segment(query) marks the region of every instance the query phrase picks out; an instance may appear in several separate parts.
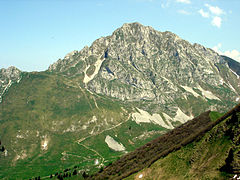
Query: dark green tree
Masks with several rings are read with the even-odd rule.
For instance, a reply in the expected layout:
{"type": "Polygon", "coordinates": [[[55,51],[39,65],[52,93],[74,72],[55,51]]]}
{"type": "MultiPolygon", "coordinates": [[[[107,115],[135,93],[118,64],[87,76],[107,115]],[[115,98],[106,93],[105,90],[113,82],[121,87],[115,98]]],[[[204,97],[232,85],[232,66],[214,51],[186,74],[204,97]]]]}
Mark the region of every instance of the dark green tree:
{"type": "Polygon", "coordinates": [[[73,175],[77,175],[77,171],[76,168],[73,172],[73,175]]]}
{"type": "Polygon", "coordinates": [[[3,146],[2,145],[1,151],[4,152],[5,151],[5,147],[3,146]]]}

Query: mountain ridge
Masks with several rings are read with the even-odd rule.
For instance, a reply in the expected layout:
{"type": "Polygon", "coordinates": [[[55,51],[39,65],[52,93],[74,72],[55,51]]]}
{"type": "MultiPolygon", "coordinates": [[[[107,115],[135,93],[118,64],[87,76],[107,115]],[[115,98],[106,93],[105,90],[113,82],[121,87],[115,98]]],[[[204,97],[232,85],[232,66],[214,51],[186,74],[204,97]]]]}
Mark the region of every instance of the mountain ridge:
{"type": "Polygon", "coordinates": [[[144,144],[208,110],[216,110],[223,112],[239,102],[239,79],[224,59],[215,52],[197,44],[191,44],[170,32],[159,32],[150,27],[146,27],[137,23],[129,23],[116,30],[109,36],[97,39],[90,47],[86,47],[79,51],[74,51],[66,55],[64,59],[50,65],[48,70],[40,72],[33,72],[9,71],[8,76],[0,74],[0,79],[5,83],[0,86],[3,93],[0,105],[0,129],[0,139],[5,149],[4,153],[0,154],[0,165],[4,170],[0,172],[0,178],[27,178],[39,175],[46,177],[63,169],[75,167],[78,171],[95,172],[103,166],[108,164],[127,152],[130,152],[144,144]],[[28,168],[26,164],[32,167],[31,172],[28,168]]]}
{"type": "MultiPolygon", "coordinates": [[[[154,101],[158,109],[166,110],[158,104],[167,104],[167,100],[172,104],[170,108],[174,108],[174,112],[178,106],[174,101],[179,98],[177,91],[191,93],[196,95],[198,94],[204,98],[213,99],[219,99],[220,92],[211,93],[215,90],[220,90],[219,85],[222,85],[231,91],[229,95],[225,94],[225,97],[231,98],[236,97],[230,101],[234,101],[239,95],[239,81],[233,76],[234,82],[226,80],[225,76],[231,76],[226,61],[214,51],[201,45],[195,43],[193,45],[170,32],[159,32],[148,26],[144,26],[138,23],[129,23],[124,25],[116,30],[109,36],[100,38],[93,42],[91,46],[83,48],[80,52],[74,51],[65,58],[50,66],[48,70],[51,72],[62,73],[69,76],[82,76],[84,86],[89,90],[96,93],[105,95],[122,100],[131,101],[147,100],[154,101]],[[194,93],[196,87],[200,93],[194,93]],[[181,86],[187,87],[183,91],[181,86]],[[218,88],[213,90],[212,86],[218,88]]],[[[188,116],[192,114],[190,109],[184,109],[188,116]]],[[[192,115],[198,115],[194,111],[192,115]]],[[[157,112],[156,108],[152,113],[157,112]]],[[[172,111],[168,111],[172,115],[172,111]]]]}

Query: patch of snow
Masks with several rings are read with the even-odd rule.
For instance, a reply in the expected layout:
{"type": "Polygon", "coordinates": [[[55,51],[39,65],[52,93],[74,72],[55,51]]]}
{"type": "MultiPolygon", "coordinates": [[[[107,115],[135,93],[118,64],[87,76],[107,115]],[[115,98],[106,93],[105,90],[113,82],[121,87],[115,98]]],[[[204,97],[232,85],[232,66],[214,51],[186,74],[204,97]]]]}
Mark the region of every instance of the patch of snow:
{"type": "Polygon", "coordinates": [[[196,87],[201,91],[203,96],[209,99],[213,99],[221,101],[220,100],[220,99],[213,94],[212,93],[212,92],[202,89],[201,86],[196,87]]]}
{"type": "Polygon", "coordinates": [[[191,87],[185,86],[180,86],[183,88],[188,92],[194,94],[192,95],[196,97],[201,96],[199,94],[194,91],[191,87]]]}
{"type": "Polygon", "coordinates": [[[88,89],[86,87],[86,89],[90,94],[94,95],[94,93],[88,89]]]}
{"type": "Polygon", "coordinates": [[[231,69],[229,68],[232,73],[237,76],[237,79],[239,79],[239,75],[231,69]]]}
{"type": "Polygon", "coordinates": [[[236,101],[239,101],[239,97],[238,98],[237,96],[236,101]]]}
{"type": "Polygon", "coordinates": [[[84,130],[88,128],[86,127],[88,126],[84,125],[82,126],[82,130],[84,130]]]}
{"type": "Polygon", "coordinates": [[[124,151],[125,149],[125,147],[120,143],[119,143],[112,138],[111,136],[107,135],[105,139],[106,144],[107,142],[108,147],[116,151],[124,151]]]}
{"type": "Polygon", "coordinates": [[[9,155],[8,154],[8,152],[5,148],[4,155],[5,156],[9,155]]]}
{"type": "Polygon", "coordinates": [[[184,113],[182,112],[180,108],[179,107],[176,113],[176,115],[173,120],[176,121],[180,121],[178,122],[184,123],[193,118],[193,116],[188,116],[184,113]]]}
{"type": "Polygon", "coordinates": [[[106,118],[104,118],[105,125],[108,126],[108,123],[106,118]]]}
{"type": "Polygon", "coordinates": [[[96,126],[94,126],[91,132],[88,133],[92,135],[93,134],[94,134],[96,126]]]}
{"type": "Polygon", "coordinates": [[[205,72],[209,74],[213,74],[213,71],[209,69],[204,69],[205,72]]]}
{"type": "Polygon", "coordinates": [[[0,104],[2,101],[2,94],[3,96],[6,90],[7,92],[8,87],[9,89],[12,84],[12,81],[10,79],[8,83],[0,95],[0,104]]]}
{"type": "Polygon", "coordinates": [[[223,85],[224,84],[224,80],[222,79],[220,79],[220,84],[223,85]]]}
{"type": "Polygon", "coordinates": [[[99,71],[102,64],[104,60],[101,60],[99,59],[95,62],[94,67],[95,65],[95,70],[93,74],[89,77],[86,73],[88,69],[90,66],[87,66],[84,72],[85,76],[84,77],[83,83],[85,83],[86,84],[94,78],[96,74],[98,74],[99,71]]]}
{"type": "Polygon", "coordinates": [[[164,117],[168,124],[170,124],[172,126],[172,130],[174,128],[171,123],[170,121],[172,121],[172,118],[165,113],[162,113],[164,117]]]}
{"type": "Polygon", "coordinates": [[[168,129],[172,129],[174,128],[170,122],[171,121],[166,122],[168,123],[167,125],[159,114],[155,114],[151,115],[146,111],[142,110],[138,108],[136,109],[140,112],[139,113],[137,112],[132,114],[132,117],[137,124],[142,123],[154,123],[159,125],[163,127],[168,129]]]}
{"type": "Polygon", "coordinates": [[[88,124],[96,122],[97,120],[96,116],[94,116],[93,115],[92,120],[89,121],[88,124]]]}
{"type": "Polygon", "coordinates": [[[127,110],[122,107],[121,108],[126,114],[127,112],[127,110]]]}
{"type": "Polygon", "coordinates": [[[97,158],[94,162],[94,165],[98,165],[99,164],[99,160],[97,158]]]}
{"type": "Polygon", "coordinates": [[[22,150],[19,155],[17,154],[13,160],[14,161],[18,161],[20,159],[25,159],[27,157],[26,150],[22,150]]]}
{"type": "Polygon", "coordinates": [[[139,177],[140,180],[143,176],[143,174],[140,174],[139,177]]]}
{"type": "Polygon", "coordinates": [[[46,137],[41,143],[41,149],[43,150],[47,150],[48,149],[48,145],[49,141],[46,137]]]}
{"type": "Polygon", "coordinates": [[[14,161],[18,161],[16,160],[20,159],[21,156],[17,154],[15,158],[14,157],[14,161]]]}
{"type": "Polygon", "coordinates": [[[20,77],[17,81],[18,84],[21,80],[23,78],[21,77],[20,77]]]}
{"type": "Polygon", "coordinates": [[[230,83],[228,85],[235,93],[236,91],[230,83]]]}
{"type": "Polygon", "coordinates": [[[24,138],[23,135],[21,135],[17,134],[16,138],[20,138],[20,139],[24,138]]]}
{"type": "Polygon", "coordinates": [[[98,105],[94,97],[94,102],[97,109],[99,109],[98,105]]]}
{"type": "Polygon", "coordinates": [[[69,128],[63,131],[64,133],[67,132],[74,132],[76,129],[77,128],[73,125],[72,124],[69,128]]]}
{"type": "Polygon", "coordinates": [[[168,115],[166,113],[162,113],[164,117],[166,120],[167,121],[172,120],[172,118],[168,115]]]}
{"type": "Polygon", "coordinates": [[[144,123],[151,123],[149,116],[150,114],[147,112],[143,110],[137,108],[139,112],[138,114],[137,112],[132,114],[132,116],[136,123],[138,124],[143,122],[144,123]]]}
{"type": "Polygon", "coordinates": [[[165,77],[161,77],[169,83],[169,87],[174,90],[177,91],[178,90],[174,83],[170,80],[165,77]]]}
{"type": "Polygon", "coordinates": [[[44,150],[48,147],[47,146],[48,142],[46,141],[45,140],[42,146],[44,150]]]}

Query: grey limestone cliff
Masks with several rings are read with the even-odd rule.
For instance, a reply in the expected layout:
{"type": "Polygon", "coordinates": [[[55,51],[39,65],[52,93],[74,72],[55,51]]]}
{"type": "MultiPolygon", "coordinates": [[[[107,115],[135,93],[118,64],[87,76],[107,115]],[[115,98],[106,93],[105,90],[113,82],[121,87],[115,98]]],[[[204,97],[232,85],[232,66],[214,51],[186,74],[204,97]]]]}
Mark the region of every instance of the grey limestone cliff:
{"type": "MultiPolygon", "coordinates": [[[[80,51],[74,51],[70,53],[62,60],[58,61],[49,67],[49,71],[57,73],[62,73],[73,77],[77,75],[82,76],[82,81],[88,89],[96,93],[105,95],[122,100],[133,101],[138,101],[147,100],[157,105],[155,111],[160,108],[169,107],[175,111],[181,98],[184,97],[184,102],[188,104],[191,98],[199,98],[200,101],[218,101],[218,107],[224,107],[224,101],[236,101],[240,93],[239,82],[239,78],[232,72],[224,58],[211,49],[198,44],[192,44],[182,39],[173,33],[169,32],[159,32],[148,26],[144,26],[138,23],[125,24],[120,28],[114,31],[112,35],[98,39],[89,47],[85,47],[80,51]]],[[[188,108],[187,112],[189,116],[193,111],[188,108]]],[[[218,109],[215,104],[211,109],[218,109]]]]}

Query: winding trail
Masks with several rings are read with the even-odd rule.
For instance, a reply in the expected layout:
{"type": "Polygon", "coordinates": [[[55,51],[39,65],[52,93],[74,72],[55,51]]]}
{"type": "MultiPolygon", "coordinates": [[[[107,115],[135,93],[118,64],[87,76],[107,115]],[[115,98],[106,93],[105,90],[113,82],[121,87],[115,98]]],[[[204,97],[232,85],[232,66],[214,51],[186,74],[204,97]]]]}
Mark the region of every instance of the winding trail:
{"type": "Polygon", "coordinates": [[[127,119],[124,121],[116,125],[106,129],[102,131],[88,136],[80,139],[78,140],[77,141],[78,144],[89,150],[93,152],[100,157],[101,161],[100,165],[103,166],[104,164],[102,163],[106,160],[105,159],[100,153],[93,149],[81,143],[84,141],[89,138],[94,137],[92,136],[96,136],[106,131],[108,131],[117,127],[126,122],[130,119],[131,115],[132,114],[129,114],[127,119]]]}

